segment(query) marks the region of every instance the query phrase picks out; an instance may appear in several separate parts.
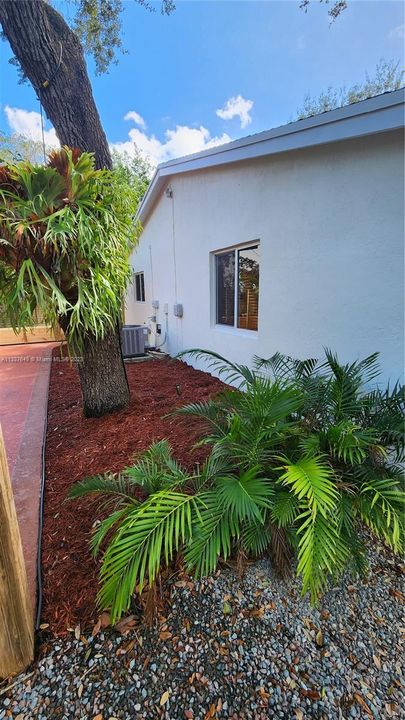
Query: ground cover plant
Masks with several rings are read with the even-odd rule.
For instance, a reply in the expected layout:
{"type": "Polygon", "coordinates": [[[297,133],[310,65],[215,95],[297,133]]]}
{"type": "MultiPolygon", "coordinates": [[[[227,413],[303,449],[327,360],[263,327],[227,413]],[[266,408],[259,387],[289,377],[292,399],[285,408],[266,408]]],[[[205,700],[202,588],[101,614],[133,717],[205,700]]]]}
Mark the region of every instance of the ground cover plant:
{"type": "Polygon", "coordinates": [[[92,549],[96,555],[104,545],[100,573],[99,608],[110,610],[113,622],[128,609],[134,590],[141,593],[146,585],[152,588],[162,569],[181,553],[186,569],[197,578],[212,573],[220,560],[258,556],[268,550],[278,571],[287,572],[295,555],[303,593],[309,592],[314,603],[331,579],[336,579],[348,565],[363,573],[367,562],[360,528],[365,524],[397,553],[403,546],[403,500],[401,463],[404,458],[403,413],[404,405],[403,387],[369,389],[379,372],[377,354],[344,366],[329,350],[323,363],[312,359],[299,361],[278,354],[267,360],[256,358],[252,369],[229,362],[216,354],[194,349],[188,352],[197,359],[203,357],[227,381],[239,385],[239,389],[227,388],[214,398],[192,403],[176,411],[178,416],[200,418],[210,429],[198,443],[211,448],[207,461],[190,472],[174,459],[168,442],[154,443],[135,463],[116,476],[106,473],[74,484],[69,496],[100,495],[113,504],[113,510],[98,526],[92,538],[92,549]]]}

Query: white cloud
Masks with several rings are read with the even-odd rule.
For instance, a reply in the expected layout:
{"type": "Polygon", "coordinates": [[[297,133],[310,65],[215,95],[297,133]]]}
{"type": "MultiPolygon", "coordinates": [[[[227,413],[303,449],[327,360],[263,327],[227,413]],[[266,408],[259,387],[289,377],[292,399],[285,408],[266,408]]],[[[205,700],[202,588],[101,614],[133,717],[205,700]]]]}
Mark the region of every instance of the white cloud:
{"type": "Polygon", "coordinates": [[[140,114],[135,111],[130,111],[124,116],[124,120],[131,120],[137,125],[143,129],[146,129],[146,125],[145,121],[140,114]]]}
{"type": "Polygon", "coordinates": [[[207,149],[231,141],[231,137],[225,133],[220,136],[212,137],[208,129],[203,126],[196,128],[178,125],[173,129],[166,130],[164,142],[160,141],[155,135],[149,135],[138,128],[133,128],[128,132],[129,140],[111,144],[111,148],[123,153],[133,154],[136,146],[141,153],[154,165],[167,161],[173,158],[180,157],[207,149]]]}
{"type": "MultiPolygon", "coordinates": [[[[210,131],[202,125],[196,128],[182,125],[178,125],[173,129],[166,129],[163,141],[154,135],[146,133],[146,123],[139,113],[130,110],[123,118],[133,122],[139,127],[132,127],[129,131],[127,141],[112,143],[110,147],[122,153],[134,154],[136,148],[154,165],[179,157],[197,152],[231,141],[231,137],[226,133],[212,137],[210,131]]],[[[20,134],[34,141],[42,141],[41,118],[38,112],[5,106],[4,110],[11,132],[16,134],[20,134]]],[[[59,142],[53,127],[44,132],[46,146],[50,147],[59,146],[59,142]]]]}
{"type": "MultiPolygon", "coordinates": [[[[12,107],[5,105],[4,110],[8,124],[12,133],[21,135],[34,141],[42,141],[41,118],[40,113],[33,111],[28,111],[24,109],[12,107]]],[[[50,147],[60,146],[55,130],[52,126],[50,129],[44,131],[45,144],[50,147]]]]}
{"type": "Polygon", "coordinates": [[[392,29],[389,35],[390,39],[401,39],[401,40],[405,39],[405,24],[402,24],[392,29]]]}
{"type": "Polygon", "coordinates": [[[250,112],[254,104],[252,100],[245,99],[240,94],[236,96],[229,98],[225,104],[224,107],[216,110],[216,114],[222,119],[229,120],[235,117],[239,117],[241,123],[241,127],[244,128],[251,123],[251,117],[250,112]]]}

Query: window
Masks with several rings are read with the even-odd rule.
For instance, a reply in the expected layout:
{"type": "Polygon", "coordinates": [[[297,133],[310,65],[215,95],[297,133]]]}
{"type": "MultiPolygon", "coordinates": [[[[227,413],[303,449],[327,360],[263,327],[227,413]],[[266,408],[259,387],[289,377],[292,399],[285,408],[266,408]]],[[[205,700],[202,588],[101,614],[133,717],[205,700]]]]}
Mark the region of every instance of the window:
{"type": "Polygon", "coordinates": [[[145,293],[144,276],[144,272],[134,273],[135,300],[138,302],[145,302],[145,293]]]}
{"type": "Polygon", "coordinates": [[[216,293],[216,323],[233,327],[257,331],[258,327],[259,274],[260,256],[260,246],[257,244],[216,254],[215,259],[216,293]]]}

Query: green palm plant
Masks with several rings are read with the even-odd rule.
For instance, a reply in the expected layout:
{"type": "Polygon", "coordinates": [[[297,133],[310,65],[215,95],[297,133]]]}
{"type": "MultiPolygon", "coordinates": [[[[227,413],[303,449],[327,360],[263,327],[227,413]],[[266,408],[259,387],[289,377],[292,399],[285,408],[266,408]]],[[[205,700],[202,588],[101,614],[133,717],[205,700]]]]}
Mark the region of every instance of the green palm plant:
{"type": "Polygon", "coordinates": [[[111,512],[97,525],[92,536],[91,545],[94,556],[105,546],[101,563],[98,604],[101,609],[110,609],[113,623],[128,609],[134,592],[141,593],[147,581],[150,588],[156,581],[162,568],[168,566],[180,551],[184,554],[186,568],[198,576],[214,571],[220,557],[226,559],[234,549],[239,539],[252,524],[263,523],[263,513],[269,505],[271,489],[266,478],[261,477],[257,467],[240,474],[230,474],[224,462],[211,456],[203,466],[190,474],[173,459],[170,447],[165,440],[152,445],[133,466],[127,468],[117,475],[107,474],[86,479],[72,486],[68,497],[74,499],[89,495],[101,496],[111,512]]]}
{"type": "Polygon", "coordinates": [[[193,349],[189,354],[196,359],[207,358],[208,365],[237,386],[243,388],[243,392],[227,390],[212,401],[191,404],[176,411],[181,416],[195,415],[204,420],[210,429],[203,441],[211,444],[214,455],[246,470],[257,462],[263,474],[270,479],[272,491],[271,507],[264,523],[258,524],[259,547],[271,549],[278,528],[285,552],[273,554],[273,559],[284,566],[295,547],[297,552],[297,572],[302,576],[304,592],[309,591],[313,601],[323,591],[329,577],[336,577],[349,562],[359,570],[365,570],[365,551],[360,530],[363,523],[397,552],[404,546],[404,503],[402,462],[404,457],[404,388],[397,384],[392,391],[369,387],[379,374],[378,353],[353,363],[342,365],[331,351],[325,350],[325,360],[297,360],[279,353],[268,359],[254,357],[253,370],[231,363],[214,353],[193,349]]]}
{"type": "Polygon", "coordinates": [[[70,498],[100,494],[113,511],[96,527],[91,543],[95,555],[103,549],[100,573],[99,607],[110,609],[114,621],[129,607],[133,593],[156,582],[160,572],[180,554],[188,571],[198,578],[213,572],[220,561],[240,552],[254,557],[269,551],[277,570],[286,572],[296,554],[296,569],[302,580],[302,589],[314,603],[332,578],[336,579],[349,564],[363,572],[366,566],[366,550],[361,529],[364,524],[396,552],[404,547],[404,497],[400,462],[404,451],[404,438],[400,431],[404,417],[403,389],[396,385],[392,391],[371,390],[367,384],[377,376],[377,355],[345,366],[328,350],[324,362],[314,360],[298,361],[279,354],[268,360],[255,359],[253,370],[227,361],[216,354],[193,349],[193,357],[207,357],[217,372],[243,390],[226,388],[217,397],[175,410],[178,417],[198,416],[208,427],[199,444],[208,444],[211,451],[205,464],[189,473],[176,461],[166,440],[153,444],[135,463],[117,476],[109,474],[85,480],[71,487],[70,498]]]}

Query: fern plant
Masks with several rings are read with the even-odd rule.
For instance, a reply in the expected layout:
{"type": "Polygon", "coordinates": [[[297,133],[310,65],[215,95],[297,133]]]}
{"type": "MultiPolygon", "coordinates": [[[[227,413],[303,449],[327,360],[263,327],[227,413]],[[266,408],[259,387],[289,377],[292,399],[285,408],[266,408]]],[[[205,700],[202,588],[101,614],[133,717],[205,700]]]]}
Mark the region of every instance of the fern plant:
{"type": "Polygon", "coordinates": [[[297,360],[278,354],[267,360],[256,358],[252,369],[230,362],[216,354],[193,349],[189,354],[199,358],[206,357],[210,366],[238,388],[228,388],[211,400],[193,403],[176,411],[180,419],[196,415],[208,425],[200,444],[208,444],[210,451],[206,464],[190,473],[176,462],[166,441],[157,442],[132,465],[117,476],[109,474],[85,480],[71,487],[71,498],[96,493],[112,505],[111,512],[96,528],[91,543],[95,555],[103,548],[100,575],[99,607],[110,609],[114,621],[129,607],[133,593],[157,581],[161,568],[168,566],[180,552],[188,571],[198,577],[214,572],[220,559],[225,560],[237,552],[254,557],[269,551],[276,569],[283,572],[291,568],[294,555],[304,594],[308,591],[314,603],[332,578],[337,578],[350,563],[363,572],[367,563],[361,528],[364,524],[398,553],[403,547],[404,494],[402,488],[404,393],[399,385],[383,391],[368,386],[378,375],[377,354],[348,365],[341,365],[334,354],[326,350],[324,361],[297,360]]]}

